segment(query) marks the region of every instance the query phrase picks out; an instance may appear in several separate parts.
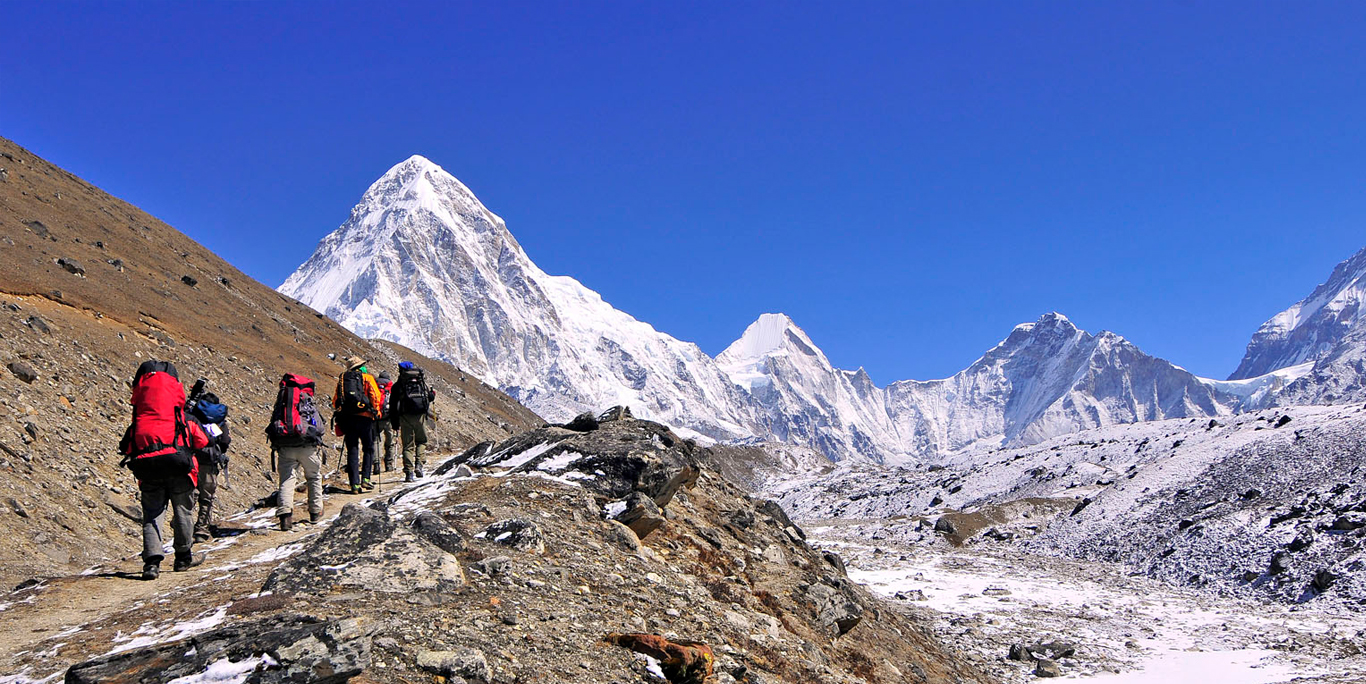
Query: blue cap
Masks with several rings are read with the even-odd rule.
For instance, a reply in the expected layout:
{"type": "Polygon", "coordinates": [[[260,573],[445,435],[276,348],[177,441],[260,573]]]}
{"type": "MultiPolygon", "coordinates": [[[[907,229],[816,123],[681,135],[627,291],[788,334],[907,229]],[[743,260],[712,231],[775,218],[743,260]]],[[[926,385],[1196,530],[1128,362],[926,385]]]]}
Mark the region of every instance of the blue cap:
{"type": "Polygon", "coordinates": [[[413,363],[409,361],[404,361],[399,364],[399,368],[404,369],[410,369],[414,367],[413,363]]]}

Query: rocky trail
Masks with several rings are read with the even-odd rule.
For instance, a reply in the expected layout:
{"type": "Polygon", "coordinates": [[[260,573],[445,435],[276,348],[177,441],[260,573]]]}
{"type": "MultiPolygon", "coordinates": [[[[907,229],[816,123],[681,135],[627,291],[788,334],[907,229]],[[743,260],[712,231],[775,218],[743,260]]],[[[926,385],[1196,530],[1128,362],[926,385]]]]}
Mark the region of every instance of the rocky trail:
{"type": "Polygon", "coordinates": [[[872,546],[856,521],[805,525],[817,546],[838,551],[849,563],[849,577],[908,609],[934,615],[934,633],[960,651],[972,655],[981,667],[1004,682],[1026,682],[1038,679],[1039,659],[1046,658],[1056,666],[1057,676],[1106,684],[1236,682],[1243,684],[1366,682],[1366,615],[1337,605],[1299,605],[1224,596],[1215,592],[1179,587],[1125,572],[1119,565],[1040,556],[1000,547],[953,549],[879,542],[872,546]]]}
{"type": "Polygon", "coordinates": [[[850,581],[838,556],[818,551],[774,503],[754,498],[707,467],[698,447],[664,428],[619,410],[478,445],[436,467],[426,480],[359,497],[331,495],[324,524],[280,534],[271,508],[242,512],[224,525],[244,532],[209,544],[205,566],[149,582],[127,578],[140,568],[136,557],[90,569],[85,574],[40,581],[0,599],[0,658],[10,663],[0,675],[2,683],[66,682],[426,682],[508,684],[542,682],[693,684],[984,682],[996,681],[939,643],[926,616],[904,613],[850,581]]]}
{"type": "MultiPolygon", "coordinates": [[[[184,572],[171,572],[168,559],[158,580],[144,582],[140,576],[142,561],[136,552],[120,561],[99,564],[77,575],[29,580],[0,601],[0,662],[11,662],[9,675],[0,675],[0,683],[39,682],[57,680],[72,663],[102,652],[117,653],[160,641],[187,637],[219,625],[229,614],[242,615],[247,608],[216,604],[219,596],[252,596],[272,570],[326,530],[347,503],[367,504],[394,496],[423,483],[403,484],[401,472],[386,472],[382,490],[359,496],[332,492],[326,496],[324,518],[318,525],[298,524],[289,532],[279,531],[274,506],[243,510],[219,522],[224,535],[194,548],[208,553],[205,564],[184,572]]],[[[344,482],[334,477],[327,489],[339,493],[344,482]]]]}

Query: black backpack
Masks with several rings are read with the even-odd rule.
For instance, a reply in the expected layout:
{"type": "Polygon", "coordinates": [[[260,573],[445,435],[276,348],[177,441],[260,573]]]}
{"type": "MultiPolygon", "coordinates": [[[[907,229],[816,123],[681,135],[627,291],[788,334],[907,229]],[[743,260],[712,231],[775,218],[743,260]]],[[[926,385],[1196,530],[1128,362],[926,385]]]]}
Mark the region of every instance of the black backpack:
{"type": "Polygon", "coordinates": [[[400,370],[395,392],[397,394],[400,413],[407,415],[425,415],[429,410],[432,397],[432,393],[425,383],[425,375],[422,369],[414,367],[400,370]]]}
{"type": "Polygon", "coordinates": [[[339,410],[342,415],[352,416],[374,411],[364,380],[364,374],[359,370],[349,370],[342,375],[342,389],[339,410]]]}

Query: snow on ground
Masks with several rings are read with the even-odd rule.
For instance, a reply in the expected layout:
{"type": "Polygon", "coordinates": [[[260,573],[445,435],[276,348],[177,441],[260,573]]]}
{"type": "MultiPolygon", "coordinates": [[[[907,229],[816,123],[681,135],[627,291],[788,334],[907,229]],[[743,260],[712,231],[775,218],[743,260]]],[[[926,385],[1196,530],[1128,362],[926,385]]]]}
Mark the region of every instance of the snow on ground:
{"type": "Polygon", "coordinates": [[[142,626],[131,635],[126,636],[118,635],[113,640],[119,644],[105,655],[110,655],[147,646],[181,640],[212,629],[222,623],[226,617],[229,604],[225,604],[214,609],[202,613],[194,619],[159,627],[149,623],[142,626]]]}
{"type": "Polygon", "coordinates": [[[1106,684],[1128,684],[1132,682],[1275,684],[1309,676],[1308,681],[1343,681],[1340,677],[1366,670],[1366,657],[1361,655],[1366,615],[1349,612],[1331,612],[1264,601],[1233,599],[1202,591],[1170,587],[1155,580],[1127,575],[1112,564],[1079,562],[1010,552],[868,547],[849,527],[807,527],[817,545],[837,550],[850,564],[849,577],[910,609],[927,608],[936,613],[935,628],[942,638],[983,660],[982,665],[1007,681],[1031,681],[1031,666],[1004,659],[1011,644],[1058,640],[1076,644],[1077,656],[1060,660],[1066,677],[1106,684]]]}
{"type": "Polygon", "coordinates": [[[253,672],[259,667],[269,667],[278,663],[268,655],[263,655],[255,658],[249,658],[239,662],[233,662],[225,658],[213,663],[202,673],[180,677],[171,680],[166,684],[239,684],[246,681],[253,672]]]}

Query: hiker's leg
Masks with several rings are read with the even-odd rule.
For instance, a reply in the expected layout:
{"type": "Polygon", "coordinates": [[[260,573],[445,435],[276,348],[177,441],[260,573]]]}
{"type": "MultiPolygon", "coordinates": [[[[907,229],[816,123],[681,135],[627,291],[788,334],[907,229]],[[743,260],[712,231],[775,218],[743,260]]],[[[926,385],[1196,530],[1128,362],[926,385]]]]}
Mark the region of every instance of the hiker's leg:
{"type": "Polygon", "coordinates": [[[308,507],[311,516],[323,514],[322,460],[321,449],[317,447],[304,447],[299,463],[304,471],[307,485],[308,507]]]}
{"type": "Polygon", "coordinates": [[[360,434],[355,425],[354,419],[346,418],[343,430],[345,437],[345,446],[347,453],[347,468],[349,483],[352,487],[358,486],[360,482],[359,459],[360,434]]]}
{"type": "Polygon", "coordinates": [[[143,542],[144,546],[142,556],[145,562],[159,562],[164,556],[164,545],[162,539],[161,527],[168,502],[168,492],[163,481],[140,482],[140,490],[143,519],[143,542]]]}
{"type": "Polygon", "coordinates": [[[384,469],[391,472],[394,468],[394,457],[395,437],[394,430],[390,421],[386,419],[381,422],[384,446],[384,469]]]}
{"type": "Polygon", "coordinates": [[[183,477],[181,482],[174,484],[169,493],[170,504],[172,509],[173,547],[178,555],[190,553],[193,543],[193,528],[194,524],[193,511],[195,503],[195,494],[194,483],[187,477],[183,477]]]}
{"type": "Polygon", "coordinates": [[[374,427],[374,423],[372,420],[372,426],[370,438],[370,449],[371,457],[367,460],[369,464],[366,470],[365,480],[376,478],[380,471],[380,465],[379,458],[376,456],[378,448],[378,434],[374,427]]]}
{"type": "Polygon", "coordinates": [[[363,471],[365,475],[364,479],[368,481],[375,465],[375,450],[374,419],[362,417],[356,419],[356,425],[360,436],[363,453],[363,471]]]}
{"type": "Polygon", "coordinates": [[[425,419],[423,416],[418,416],[415,421],[414,429],[415,435],[415,465],[418,472],[425,472],[425,467],[424,448],[428,440],[426,432],[425,419]]]}
{"type": "Polygon", "coordinates": [[[412,475],[414,471],[416,454],[415,449],[416,436],[411,424],[409,416],[405,415],[400,416],[399,432],[402,446],[402,456],[405,475],[412,475]]]}
{"type": "Polygon", "coordinates": [[[282,515],[292,514],[296,477],[296,462],[293,457],[295,449],[291,448],[282,448],[277,450],[277,466],[280,485],[277,496],[277,516],[282,515]]]}
{"type": "Polygon", "coordinates": [[[197,539],[207,539],[211,537],[210,531],[212,516],[212,509],[218,485],[219,472],[216,464],[205,466],[202,462],[199,477],[198,501],[199,505],[198,517],[194,527],[194,534],[197,539]]]}

